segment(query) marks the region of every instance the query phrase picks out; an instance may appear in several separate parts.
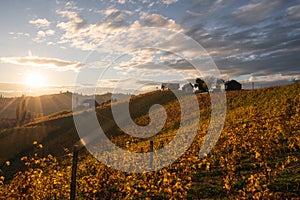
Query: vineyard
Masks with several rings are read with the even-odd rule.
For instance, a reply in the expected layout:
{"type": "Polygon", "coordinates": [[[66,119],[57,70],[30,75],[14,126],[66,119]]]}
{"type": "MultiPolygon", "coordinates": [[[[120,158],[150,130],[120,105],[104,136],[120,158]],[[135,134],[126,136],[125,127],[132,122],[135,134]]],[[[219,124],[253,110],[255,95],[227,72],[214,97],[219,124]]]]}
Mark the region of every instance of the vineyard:
{"type": "MultiPolygon", "coordinates": [[[[249,91],[237,91],[227,92],[227,112],[224,128],[216,145],[210,153],[204,158],[199,158],[199,151],[204,139],[210,120],[210,98],[208,94],[197,94],[200,112],[200,119],[198,129],[194,140],[190,148],[172,164],[154,172],[136,173],[122,172],[105,165],[98,161],[84,149],[79,152],[76,199],[83,199],[252,199],[273,199],[300,198],[300,83],[290,85],[249,91]]],[[[70,193],[72,157],[72,146],[78,139],[72,120],[72,114],[64,111],[62,116],[56,115],[12,129],[7,129],[0,132],[0,144],[7,145],[20,145],[15,149],[1,149],[0,192],[0,199],[69,199],[70,193]],[[15,141],[19,134],[28,140],[15,141]],[[11,176],[7,174],[17,167],[18,171],[11,176]],[[23,141],[27,146],[21,148],[23,141]]],[[[130,110],[133,120],[140,125],[147,125],[150,121],[148,110],[152,104],[162,104],[167,114],[167,120],[161,131],[156,135],[150,138],[142,139],[127,135],[119,129],[113,119],[110,105],[115,106],[123,102],[110,103],[97,107],[97,116],[108,138],[115,144],[125,150],[132,152],[149,152],[150,139],[154,144],[154,152],[167,145],[175,138],[181,119],[180,106],[174,95],[169,91],[157,91],[133,97],[130,103],[130,110]]],[[[108,157],[112,160],[118,156],[108,153],[108,157]]],[[[122,165],[130,165],[132,161],[127,159],[122,165]]],[[[194,115],[194,111],[190,109],[190,116],[194,115]]],[[[183,148],[179,143],[175,148],[183,148]]],[[[140,167],[132,164],[131,168],[140,167]]],[[[187,125],[186,134],[190,131],[187,125]]]]}

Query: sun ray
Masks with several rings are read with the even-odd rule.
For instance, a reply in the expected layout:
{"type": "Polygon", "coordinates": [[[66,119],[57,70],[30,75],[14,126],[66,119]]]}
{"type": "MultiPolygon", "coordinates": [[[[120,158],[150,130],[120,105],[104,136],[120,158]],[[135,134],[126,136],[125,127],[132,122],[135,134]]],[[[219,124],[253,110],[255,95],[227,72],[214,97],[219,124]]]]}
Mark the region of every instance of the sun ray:
{"type": "Polygon", "coordinates": [[[6,111],[6,110],[10,108],[11,105],[12,107],[17,100],[17,98],[15,98],[8,100],[8,99],[4,101],[4,106],[1,108],[0,113],[1,114],[6,111]]]}

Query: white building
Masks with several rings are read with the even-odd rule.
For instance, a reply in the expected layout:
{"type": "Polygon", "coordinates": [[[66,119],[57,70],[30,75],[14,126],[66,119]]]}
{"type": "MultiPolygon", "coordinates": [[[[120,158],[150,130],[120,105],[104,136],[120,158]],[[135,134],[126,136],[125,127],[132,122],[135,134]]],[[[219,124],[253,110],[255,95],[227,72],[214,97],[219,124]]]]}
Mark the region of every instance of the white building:
{"type": "Polygon", "coordinates": [[[178,90],[180,88],[179,83],[162,83],[161,88],[163,90],[178,90]]]}
{"type": "Polygon", "coordinates": [[[182,88],[182,92],[183,91],[186,93],[193,93],[193,85],[191,83],[187,83],[189,84],[185,84],[182,88]]]}

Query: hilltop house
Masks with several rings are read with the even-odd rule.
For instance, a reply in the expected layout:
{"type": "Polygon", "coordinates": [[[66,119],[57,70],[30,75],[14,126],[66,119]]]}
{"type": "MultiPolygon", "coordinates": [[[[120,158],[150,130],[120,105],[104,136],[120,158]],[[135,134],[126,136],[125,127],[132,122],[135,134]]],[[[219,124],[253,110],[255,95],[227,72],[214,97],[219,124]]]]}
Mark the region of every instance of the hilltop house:
{"type": "Polygon", "coordinates": [[[189,84],[185,84],[182,88],[182,92],[183,91],[186,93],[193,93],[193,89],[194,87],[191,83],[187,83],[189,84]]]}
{"type": "Polygon", "coordinates": [[[91,108],[100,106],[99,105],[99,104],[96,100],[92,99],[87,99],[83,101],[83,105],[86,107],[91,108]]]}
{"type": "Polygon", "coordinates": [[[163,90],[178,90],[180,88],[179,83],[162,83],[161,88],[163,90]]]}
{"type": "Polygon", "coordinates": [[[237,90],[241,90],[242,88],[242,83],[241,85],[238,81],[234,80],[229,80],[231,81],[226,81],[225,84],[225,89],[226,91],[237,90]]]}

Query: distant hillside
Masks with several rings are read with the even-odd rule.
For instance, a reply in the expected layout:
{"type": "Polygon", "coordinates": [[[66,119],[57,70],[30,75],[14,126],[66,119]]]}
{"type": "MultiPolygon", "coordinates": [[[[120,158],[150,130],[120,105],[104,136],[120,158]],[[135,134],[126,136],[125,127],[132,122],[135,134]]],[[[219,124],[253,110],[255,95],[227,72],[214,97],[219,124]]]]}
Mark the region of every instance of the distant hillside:
{"type": "MultiPolygon", "coordinates": [[[[34,118],[48,115],[65,110],[72,110],[72,93],[68,92],[65,93],[49,95],[45,95],[37,97],[23,96],[25,97],[11,98],[0,98],[0,118],[16,118],[16,109],[17,105],[19,105],[22,100],[26,100],[26,110],[31,113],[34,118]]],[[[100,104],[111,99],[111,93],[107,93],[102,95],[96,95],[96,101],[100,104]]],[[[89,98],[88,96],[77,95],[79,100],[78,100],[81,104],[84,99],[89,98]]],[[[119,94],[120,98],[127,95],[119,94]]]]}

